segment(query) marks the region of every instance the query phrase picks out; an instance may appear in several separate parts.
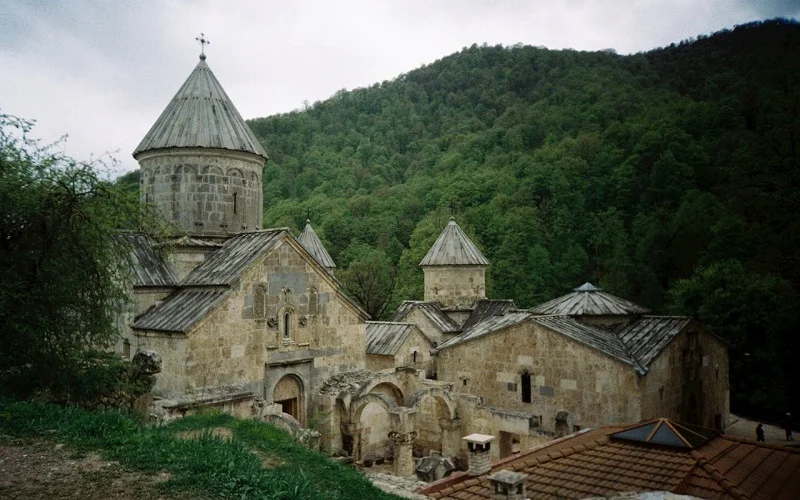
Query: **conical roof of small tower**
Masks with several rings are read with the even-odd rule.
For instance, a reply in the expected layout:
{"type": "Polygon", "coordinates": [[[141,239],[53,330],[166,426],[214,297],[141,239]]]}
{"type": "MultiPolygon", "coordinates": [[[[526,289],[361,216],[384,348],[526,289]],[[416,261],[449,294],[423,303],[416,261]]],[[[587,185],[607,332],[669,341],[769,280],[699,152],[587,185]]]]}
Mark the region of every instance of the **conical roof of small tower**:
{"type": "Polygon", "coordinates": [[[299,243],[324,267],[331,269],[337,266],[312,227],[308,219],[304,228],[298,239],[299,243]]]}
{"type": "Polygon", "coordinates": [[[420,263],[420,266],[488,266],[489,262],[486,258],[458,225],[453,217],[420,263]]]}
{"type": "Polygon", "coordinates": [[[544,303],[529,310],[535,314],[554,315],[587,316],[632,315],[648,314],[650,310],[634,303],[608,293],[588,282],[586,283],[572,290],[573,292],[544,303]]]}
{"type": "Polygon", "coordinates": [[[146,151],[168,148],[214,148],[251,153],[267,159],[266,153],[231,101],[205,61],[205,56],[201,54],[200,61],[184,83],[134,151],[134,157],[146,151]]]}

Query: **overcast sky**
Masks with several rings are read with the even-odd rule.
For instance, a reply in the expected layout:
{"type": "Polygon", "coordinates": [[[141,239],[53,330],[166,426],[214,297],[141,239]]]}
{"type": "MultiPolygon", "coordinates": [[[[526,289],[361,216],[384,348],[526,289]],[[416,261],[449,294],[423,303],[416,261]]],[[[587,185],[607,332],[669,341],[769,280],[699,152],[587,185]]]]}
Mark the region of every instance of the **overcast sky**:
{"type": "Polygon", "coordinates": [[[800,18],[800,0],[455,0],[335,1],[156,0],[118,1],[64,0],[1,0],[0,5],[0,112],[37,120],[35,135],[49,141],[68,133],[64,152],[83,161],[110,153],[118,160],[117,173],[138,167],[130,154],[194,67],[200,50],[195,38],[203,31],[211,41],[206,60],[245,119],[285,112],[301,107],[304,100],[312,102],[330,97],[341,88],[351,89],[390,79],[476,43],[512,45],[519,42],[556,49],[599,50],[613,47],[619,54],[644,51],[747,22],[777,17],[800,18]]]}

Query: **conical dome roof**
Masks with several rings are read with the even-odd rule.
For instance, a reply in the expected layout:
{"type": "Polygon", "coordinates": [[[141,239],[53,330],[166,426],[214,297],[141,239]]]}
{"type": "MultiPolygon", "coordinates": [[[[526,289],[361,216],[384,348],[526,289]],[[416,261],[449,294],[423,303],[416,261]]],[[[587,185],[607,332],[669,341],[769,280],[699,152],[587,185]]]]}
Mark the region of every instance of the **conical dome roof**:
{"type": "Polygon", "coordinates": [[[266,153],[231,101],[205,61],[205,57],[201,55],[201,60],[135,150],[133,157],[150,150],[168,148],[214,148],[245,152],[267,158],[266,153]]]}
{"type": "Polygon", "coordinates": [[[537,314],[552,315],[591,316],[632,315],[647,314],[649,310],[632,302],[607,293],[588,282],[575,289],[570,293],[547,302],[533,308],[529,311],[537,314]]]}
{"type": "Polygon", "coordinates": [[[419,266],[488,266],[489,262],[486,258],[458,225],[452,217],[450,221],[421,262],[419,266]]]}
{"type": "Polygon", "coordinates": [[[324,267],[331,269],[337,266],[312,227],[309,220],[307,220],[304,229],[298,238],[299,243],[324,267]]]}

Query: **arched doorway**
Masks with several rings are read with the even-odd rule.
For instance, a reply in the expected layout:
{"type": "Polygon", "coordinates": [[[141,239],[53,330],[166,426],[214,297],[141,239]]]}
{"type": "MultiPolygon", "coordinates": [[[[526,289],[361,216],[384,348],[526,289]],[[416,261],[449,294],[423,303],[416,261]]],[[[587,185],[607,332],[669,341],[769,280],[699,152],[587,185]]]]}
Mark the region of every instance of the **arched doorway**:
{"type": "Polygon", "coordinates": [[[292,416],[303,425],[305,425],[305,400],[302,381],[298,376],[291,374],[282,377],[275,386],[272,399],[275,404],[281,405],[282,412],[292,416]]]}

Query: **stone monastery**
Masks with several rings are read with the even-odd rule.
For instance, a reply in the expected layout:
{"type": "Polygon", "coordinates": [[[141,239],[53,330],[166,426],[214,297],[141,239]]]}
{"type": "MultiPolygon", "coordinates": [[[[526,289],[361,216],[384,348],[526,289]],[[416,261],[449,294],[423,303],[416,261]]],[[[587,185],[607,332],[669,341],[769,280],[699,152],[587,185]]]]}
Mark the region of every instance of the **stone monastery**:
{"type": "Polygon", "coordinates": [[[164,364],[154,389],[156,411],[166,419],[212,406],[237,415],[268,420],[297,434],[315,430],[325,452],[363,459],[393,458],[398,475],[412,475],[416,458],[438,453],[460,462],[467,454],[464,437],[494,460],[588,427],[664,418],[721,430],[729,417],[728,357],[725,343],[691,318],[653,315],[646,309],[586,283],[570,293],[528,310],[518,310],[512,301],[485,298],[485,272],[490,263],[452,218],[420,264],[424,272],[424,301],[404,301],[389,322],[375,322],[344,293],[334,274],[336,265],[309,223],[297,238],[286,228],[263,229],[262,171],[268,157],[201,56],[200,61],[133,153],[141,168],[141,202],[153,204],[180,232],[172,239],[157,241],[147,234],[125,233],[132,247],[134,270],[130,304],[119,315],[120,340],[115,348],[125,358],[145,349],[159,352],[164,364]]]}

